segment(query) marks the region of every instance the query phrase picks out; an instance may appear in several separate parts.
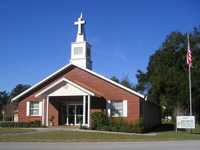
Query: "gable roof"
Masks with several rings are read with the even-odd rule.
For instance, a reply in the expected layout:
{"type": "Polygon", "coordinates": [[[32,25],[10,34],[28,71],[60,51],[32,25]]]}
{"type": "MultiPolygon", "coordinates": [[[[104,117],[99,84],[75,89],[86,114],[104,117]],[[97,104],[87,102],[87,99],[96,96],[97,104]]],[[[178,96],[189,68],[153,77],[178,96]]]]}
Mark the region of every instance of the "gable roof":
{"type": "Polygon", "coordinates": [[[84,88],[84,87],[81,86],[65,78],[63,78],[59,80],[53,84],[49,86],[34,96],[36,97],[40,97],[44,94],[58,85],[63,82],[69,83],[70,84],[82,91],[88,94],[89,95],[98,97],[102,97],[100,95],[89,90],[84,88]]]}
{"type": "Polygon", "coordinates": [[[126,87],[120,84],[105,77],[99,74],[94,72],[94,71],[88,69],[80,66],[74,63],[70,63],[66,65],[52,74],[47,77],[36,84],[20,94],[13,98],[11,101],[12,102],[18,99],[36,87],[40,85],[49,79],[53,77],[62,71],[68,68],[73,65],[79,68],[96,76],[119,87],[129,92],[142,98],[145,98],[145,96],[141,94],[126,87]]]}

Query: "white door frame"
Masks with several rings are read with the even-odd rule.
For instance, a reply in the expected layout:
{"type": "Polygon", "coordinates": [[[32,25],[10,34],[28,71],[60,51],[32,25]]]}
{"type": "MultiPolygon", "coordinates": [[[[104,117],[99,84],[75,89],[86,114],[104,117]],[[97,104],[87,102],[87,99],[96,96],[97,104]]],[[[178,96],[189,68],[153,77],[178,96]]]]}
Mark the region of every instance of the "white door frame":
{"type": "MultiPolygon", "coordinates": [[[[83,106],[83,104],[81,103],[76,103],[74,104],[67,104],[67,121],[66,125],[72,125],[70,124],[69,123],[69,106],[72,105],[70,106],[74,105],[75,107],[74,120],[75,118],[74,123],[74,125],[78,125],[77,122],[77,105],[79,105],[83,106]]],[[[84,115],[84,114],[85,113],[81,114],[84,115]]],[[[83,116],[83,118],[84,118],[84,117],[83,116]]]]}

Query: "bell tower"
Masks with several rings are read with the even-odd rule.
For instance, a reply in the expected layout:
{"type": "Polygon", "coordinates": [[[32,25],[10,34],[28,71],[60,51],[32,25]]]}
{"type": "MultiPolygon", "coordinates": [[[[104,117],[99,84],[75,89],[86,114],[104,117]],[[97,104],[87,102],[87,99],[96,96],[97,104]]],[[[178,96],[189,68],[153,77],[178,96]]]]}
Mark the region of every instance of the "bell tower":
{"type": "Polygon", "coordinates": [[[71,57],[70,62],[81,66],[86,68],[92,70],[91,52],[91,46],[87,41],[86,43],[86,38],[85,33],[84,26],[86,23],[85,19],[84,21],[83,19],[82,12],[80,16],[80,17],[77,22],[74,22],[74,25],[78,26],[78,30],[77,35],[76,42],[71,43],[71,57]]]}

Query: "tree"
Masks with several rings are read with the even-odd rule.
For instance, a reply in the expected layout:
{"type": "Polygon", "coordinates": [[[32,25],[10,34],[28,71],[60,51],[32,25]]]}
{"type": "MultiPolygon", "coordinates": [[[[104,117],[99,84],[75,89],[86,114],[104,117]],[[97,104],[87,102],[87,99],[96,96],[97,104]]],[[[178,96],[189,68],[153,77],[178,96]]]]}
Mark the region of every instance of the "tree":
{"type": "Polygon", "coordinates": [[[8,103],[9,99],[9,93],[5,92],[7,91],[4,91],[0,92],[0,119],[2,119],[2,113],[1,112],[4,106],[8,103]]]}
{"type": "Polygon", "coordinates": [[[3,107],[5,114],[4,116],[6,120],[11,120],[12,122],[14,118],[14,114],[17,109],[17,103],[15,102],[10,103],[12,102],[8,103],[7,105],[3,106],[3,107]]]}
{"type": "Polygon", "coordinates": [[[128,75],[123,75],[122,79],[121,80],[120,84],[128,88],[132,89],[133,87],[133,85],[130,81],[128,77],[128,75]]]}
{"type": "Polygon", "coordinates": [[[136,88],[134,86],[130,81],[128,77],[128,75],[123,75],[122,80],[121,78],[121,82],[116,76],[112,76],[110,79],[118,83],[119,83],[124,86],[128,88],[132,89],[136,88]]]}
{"type": "Polygon", "coordinates": [[[137,85],[136,83],[135,90],[135,91],[139,92],[139,93],[147,95],[145,94],[147,94],[150,87],[150,83],[149,85],[147,74],[141,71],[142,70],[137,70],[136,79],[137,77],[138,83],[137,85]]]}
{"type": "Polygon", "coordinates": [[[4,91],[0,92],[0,110],[2,110],[2,107],[8,103],[9,97],[9,93],[5,92],[7,91],[4,91]]]}
{"type": "Polygon", "coordinates": [[[117,82],[118,83],[119,83],[119,79],[115,76],[112,76],[110,79],[113,81],[117,82]]]}
{"type": "Polygon", "coordinates": [[[24,84],[23,86],[23,84],[19,84],[11,91],[10,98],[11,99],[20,94],[32,86],[24,84]]]}
{"type": "MultiPolygon", "coordinates": [[[[186,64],[187,44],[187,34],[182,34],[181,32],[175,31],[168,35],[165,40],[162,44],[160,48],[150,57],[146,73],[139,71],[137,75],[138,83],[136,87],[137,90],[145,93],[146,90],[149,98],[153,101],[160,104],[165,106],[167,109],[168,115],[172,115],[177,109],[182,110],[189,112],[189,92],[188,65],[186,64]]],[[[200,42],[200,25],[197,29],[195,26],[193,33],[190,34],[190,45],[192,53],[192,59],[194,68],[191,70],[192,90],[193,112],[200,114],[200,82],[200,48],[199,44],[200,42]]]]}

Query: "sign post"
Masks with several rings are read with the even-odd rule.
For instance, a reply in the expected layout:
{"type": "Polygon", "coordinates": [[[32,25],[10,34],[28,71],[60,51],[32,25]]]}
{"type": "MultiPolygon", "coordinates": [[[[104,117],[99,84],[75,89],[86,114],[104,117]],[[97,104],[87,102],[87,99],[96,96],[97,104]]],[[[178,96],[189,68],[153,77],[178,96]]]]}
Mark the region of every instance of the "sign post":
{"type": "Polygon", "coordinates": [[[190,130],[195,129],[195,117],[193,116],[177,116],[176,119],[176,132],[177,134],[177,129],[180,129],[178,128],[183,129],[192,129],[190,130]]]}

